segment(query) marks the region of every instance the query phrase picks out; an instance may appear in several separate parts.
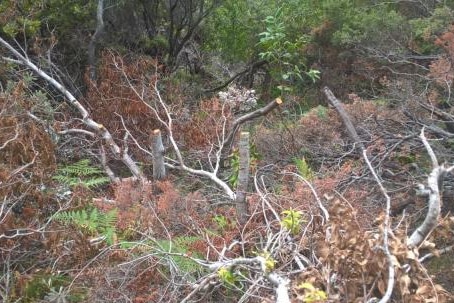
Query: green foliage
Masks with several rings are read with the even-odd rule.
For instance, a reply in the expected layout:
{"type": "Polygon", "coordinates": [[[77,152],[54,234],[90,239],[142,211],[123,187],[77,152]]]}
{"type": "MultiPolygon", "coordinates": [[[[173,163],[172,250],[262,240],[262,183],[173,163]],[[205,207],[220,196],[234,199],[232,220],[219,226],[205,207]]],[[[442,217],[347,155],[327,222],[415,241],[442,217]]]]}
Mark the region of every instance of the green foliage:
{"type": "Polygon", "coordinates": [[[223,215],[215,215],[212,220],[213,220],[214,224],[215,222],[217,226],[220,231],[225,231],[231,224],[230,220],[225,216],[223,215]]]}
{"type": "Polygon", "coordinates": [[[265,258],[265,267],[267,272],[268,272],[272,271],[275,267],[276,263],[276,261],[271,255],[268,251],[264,251],[259,255],[265,258]]]}
{"type": "Polygon", "coordinates": [[[88,234],[104,237],[107,244],[111,245],[115,243],[117,237],[115,224],[116,225],[118,214],[118,209],[113,209],[106,213],[102,213],[97,208],[93,208],[90,210],[84,209],[78,210],[61,212],[55,215],[53,219],[69,224],[73,224],[88,234]]]}
{"type": "Polygon", "coordinates": [[[302,212],[291,209],[287,210],[282,211],[281,215],[283,215],[283,217],[281,223],[284,228],[288,230],[291,234],[295,235],[299,233],[300,232],[301,224],[306,221],[304,221],[302,212]]]}
{"type": "Polygon", "coordinates": [[[300,175],[305,179],[309,181],[313,180],[315,176],[311,168],[308,164],[305,158],[304,157],[302,158],[294,158],[294,162],[296,166],[299,175],[300,175]]]}
{"type": "Polygon", "coordinates": [[[362,45],[377,48],[394,48],[397,46],[390,43],[405,40],[405,36],[408,32],[408,26],[404,17],[394,10],[389,10],[383,6],[373,9],[364,9],[352,8],[349,19],[344,21],[341,27],[333,36],[333,43],[344,46],[351,46],[362,45]],[[389,41],[384,38],[394,38],[396,41],[389,41]]]}
{"type": "Polygon", "coordinates": [[[303,299],[303,302],[308,303],[325,302],[327,299],[327,294],[323,291],[319,289],[314,287],[311,283],[305,282],[306,283],[302,283],[297,286],[297,289],[303,289],[305,292],[303,299]]]}
{"type": "Polygon", "coordinates": [[[304,76],[309,78],[314,82],[318,79],[320,72],[312,69],[307,72],[303,57],[302,50],[304,45],[309,41],[309,36],[302,34],[295,38],[291,38],[287,35],[287,31],[282,14],[282,8],[278,8],[274,15],[267,16],[264,21],[266,25],[266,30],[259,34],[260,39],[258,45],[262,51],[258,54],[261,58],[266,60],[273,66],[272,75],[279,85],[278,88],[281,92],[292,91],[293,84],[304,82],[304,76]]]}
{"type": "Polygon", "coordinates": [[[106,184],[110,182],[109,178],[105,176],[103,171],[96,167],[92,166],[90,160],[84,159],[75,163],[64,166],[58,168],[55,176],[53,176],[53,179],[71,187],[81,185],[86,187],[91,188],[106,184]]]}
{"type": "Polygon", "coordinates": [[[326,120],[326,119],[328,116],[328,108],[324,106],[320,105],[318,105],[315,109],[316,113],[318,118],[326,120]]]}
{"type": "Polygon", "coordinates": [[[204,49],[212,51],[221,52],[221,56],[226,60],[231,61],[242,60],[247,61],[253,54],[253,50],[250,46],[251,41],[254,37],[255,33],[258,29],[254,21],[254,11],[246,1],[242,0],[226,0],[222,5],[217,8],[202,27],[204,34],[207,39],[204,45],[204,49]]]}
{"type": "Polygon", "coordinates": [[[220,280],[225,286],[233,286],[239,282],[238,275],[234,273],[230,267],[221,267],[218,271],[217,273],[220,280]]]}
{"type": "Polygon", "coordinates": [[[447,6],[443,6],[435,9],[431,16],[414,19],[409,21],[412,31],[413,35],[412,44],[412,48],[416,51],[423,54],[429,54],[435,52],[438,47],[432,42],[435,40],[436,36],[440,35],[447,30],[452,23],[454,16],[454,11],[447,6]]]}
{"type": "Polygon", "coordinates": [[[235,150],[230,156],[230,166],[232,171],[228,179],[228,181],[231,187],[235,189],[238,184],[238,179],[240,164],[239,154],[238,150],[235,150]]]}
{"type": "Polygon", "coordinates": [[[21,289],[22,300],[24,300],[20,302],[35,302],[39,300],[46,299],[49,293],[55,292],[55,289],[60,289],[69,284],[69,281],[67,277],[60,275],[51,274],[45,273],[36,273],[31,279],[27,281],[23,289],[21,289]]]}
{"type": "MultiPolygon", "coordinates": [[[[174,237],[171,241],[167,240],[157,240],[156,242],[161,250],[163,250],[169,253],[184,254],[188,252],[190,245],[197,241],[202,239],[198,236],[180,236],[178,237],[174,237]]],[[[182,271],[186,273],[193,274],[200,272],[202,268],[199,264],[186,257],[182,256],[174,255],[169,255],[169,256],[178,268],[182,271]]],[[[192,252],[192,256],[202,258],[203,256],[197,254],[192,252]]]]}
{"type": "MultiPolygon", "coordinates": [[[[230,187],[235,188],[238,184],[238,177],[239,173],[240,165],[239,151],[236,149],[229,155],[230,161],[231,174],[230,174],[228,178],[228,183],[232,186],[230,187]]],[[[250,156],[250,164],[251,168],[255,168],[256,164],[260,160],[261,156],[258,151],[256,146],[254,144],[250,144],[249,148],[250,156]]]]}

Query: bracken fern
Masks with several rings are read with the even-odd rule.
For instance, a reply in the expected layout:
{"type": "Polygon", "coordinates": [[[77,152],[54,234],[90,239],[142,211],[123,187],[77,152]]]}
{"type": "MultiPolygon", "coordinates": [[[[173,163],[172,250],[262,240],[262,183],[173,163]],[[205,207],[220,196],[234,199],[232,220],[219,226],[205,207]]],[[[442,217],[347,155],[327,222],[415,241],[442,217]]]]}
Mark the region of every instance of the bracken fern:
{"type": "Polygon", "coordinates": [[[104,238],[106,242],[110,245],[114,243],[116,238],[116,227],[115,227],[118,217],[118,213],[117,209],[113,209],[105,213],[100,212],[97,208],[93,208],[88,210],[86,209],[77,210],[60,212],[54,216],[54,219],[62,222],[66,224],[72,224],[76,226],[91,235],[98,235],[104,238]]]}
{"type": "Polygon", "coordinates": [[[55,176],[53,176],[53,179],[71,187],[78,185],[82,185],[86,187],[91,188],[109,183],[110,179],[104,175],[104,172],[97,167],[91,165],[90,159],[84,159],[75,163],[64,166],[58,168],[55,176]]]}

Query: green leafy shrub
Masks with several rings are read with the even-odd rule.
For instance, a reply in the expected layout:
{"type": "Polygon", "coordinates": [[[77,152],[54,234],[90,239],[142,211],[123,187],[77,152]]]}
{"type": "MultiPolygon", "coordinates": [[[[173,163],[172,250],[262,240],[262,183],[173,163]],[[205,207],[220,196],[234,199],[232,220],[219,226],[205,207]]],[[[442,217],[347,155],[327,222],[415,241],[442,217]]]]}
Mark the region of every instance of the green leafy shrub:
{"type": "Polygon", "coordinates": [[[232,286],[236,284],[239,281],[238,278],[237,274],[234,273],[230,267],[221,267],[218,271],[217,273],[220,280],[224,285],[228,286],[232,286]]]}
{"type": "Polygon", "coordinates": [[[304,77],[308,77],[314,82],[319,79],[319,71],[312,69],[308,71],[305,65],[301,51],[310,38],[306,35],[301,35],[296,38],[292,38],[288,37],[286,28],[284,24],[282,13],[282,8],[279,8],[273,16],[267,16],[264,21],[266,25],[266,30],[259,34],[260,39],[258,45],[262,51],[258,54],[261,58],[267,60],[273,67],[271,73],[273,77],[280,84],[277,88],[282,92],[291,92],[295,83],[300,83],[304,81],[304,77]]]}
{"type": "Polygon", "coordinates": [[[311,283],[305,282],[306,283],[302,283],[297,286],[297,289],[301,289],[305,291],[305,293],[303,297],[303,302],[308,303],[324,302],[327,300],[327,296],[325,292],[313,286],[311,283]]]}

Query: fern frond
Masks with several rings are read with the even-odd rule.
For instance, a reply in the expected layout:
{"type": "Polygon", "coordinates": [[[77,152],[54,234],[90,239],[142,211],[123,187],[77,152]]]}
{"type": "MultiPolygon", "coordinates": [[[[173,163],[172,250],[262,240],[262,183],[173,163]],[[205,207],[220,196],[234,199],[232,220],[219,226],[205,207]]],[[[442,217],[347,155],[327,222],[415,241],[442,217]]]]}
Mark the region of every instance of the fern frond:
{"type": "Polygon", "coordinates": [[[82,185],[91,188],[109,183],[110,179],[105,176],[103,171],[96,167],[91,165],[90,159],[84,159],[75,163],[64,166],[57,169],[56,174],[53,179],[68,186],[72,187],[78,185],[82,185]]]}
{"type": "Polygon", "coordinates": [[[61,212],[54,216],[54,219],[62,222],[66,224],[72,224],[86,232],[87,232],[91,235],[96,234],[104,237],[108,244],[113,244],[116,239],[116,226],[118,215],[117,209],[113,209],[106,213],[102,213],[96,208],[92,208],[91,210],[81,209],[81,210],[61,212]]]}
{"type": "MultiPolygon", "coordinates": [[[[194,236],[180,236],[172,239],[172,241],[162,239],[156,240],[156,243],[161,249],[170,253],[178,253],[182,254],[187,253],[191,244],[201,239],[200,237],[194,236]]],[[[170,255],[170,257],[177,267],[182,271],[186,273],[195,273],[202,270],[201,266],[192,260],[183,256],[170,255]]],[[[198,254],[193,254],[194,256],[198,254]]]]}

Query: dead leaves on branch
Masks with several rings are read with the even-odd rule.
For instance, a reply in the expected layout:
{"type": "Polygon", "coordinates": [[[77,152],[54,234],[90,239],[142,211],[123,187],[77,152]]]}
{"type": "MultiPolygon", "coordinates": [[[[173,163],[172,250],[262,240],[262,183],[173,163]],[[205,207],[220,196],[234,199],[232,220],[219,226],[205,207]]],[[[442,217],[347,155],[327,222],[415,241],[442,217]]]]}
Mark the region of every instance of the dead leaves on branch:
{"type": "MultiPolygon", "coordinates": [[[[324,234],[320,233],[317,243],[317,251],[322,267],[321,272],[325,274],[324,288],[331,290],[330,297],[344,298],[347,302],[363,302],[371,297],[382,297],[386,291],[387,275],[387,259],[381,247],[383,240],[383,216],[379,216],[375,223],[376,227],[372,230],[363,230],[356,221],[356,211],[343,203],[335,202],[330,211],[331,217],[329,224],[324,227],[324,234]]],[[[396,302],[447,302],[452,299],[444,289],[439,285],[434,284],[426,270],[418,260],[418,252],[408,248],[406,244],[406,235],[403,227],[394,230],[389,243],[390,250],[394,259],[396,275],[396,285],[392,300],[396,302]]],[[[322,283],[321,279],[317,282],[322,283]]]]}

